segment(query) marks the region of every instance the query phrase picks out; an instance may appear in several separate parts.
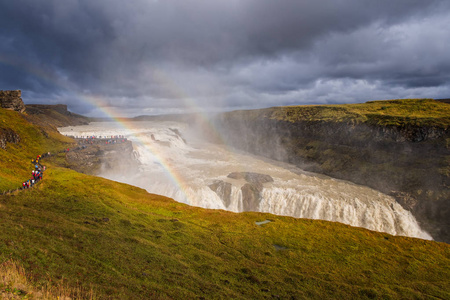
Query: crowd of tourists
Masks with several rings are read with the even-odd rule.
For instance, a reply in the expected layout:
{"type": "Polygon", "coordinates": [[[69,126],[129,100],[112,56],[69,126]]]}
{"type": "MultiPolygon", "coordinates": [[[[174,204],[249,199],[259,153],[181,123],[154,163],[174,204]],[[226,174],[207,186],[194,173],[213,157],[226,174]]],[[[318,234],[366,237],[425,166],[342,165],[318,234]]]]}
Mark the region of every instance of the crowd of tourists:
{"type": "Polygon", "coordinates": [[[78,143],[78,145],[95,144],[112,144],[123,143],[127,141],[126,137],[122,135],[102,136],[97,136],[94,135],[90,136],[68,136],[75,139],[76,139],[78,143]]]}
{"type": "MultiPolygon", "coordinates": [[[[41,165],[40,161],[43,156],[43,155],[38,155],[36,158],[31,161],[31,162],[34,166],[34,168],[31,172],[31,178],[22,183],[22,189],[27,189],[32,187],[43,178],[43,174],[46,168],[45,166],[41,165]]],[[[50,153],[46,153],[44,156],[50,155],[50,153]]]]}
{"type": "MultiPolygon", "coordinates": [[[[127,141],[126,137],[122,135],[117,135],[113,136],[73,136],[71,137],[77,139],[80,146],[72,150],[78,150],[85,149],[87,146],[84,145],[104,143],[109,144],[123,143],[127,141]]],[[[31,172],[31,176],[29,180],[24,181],[19,189],[28,189],[32,187],[41,180],[43,179],[43,174],[46,169],[40,162],[42,158],[52,155],[48,152],[37,156],[36,159],[31,160],[32,165],[33,163],[34,168],[31,172]]],[[[69,152],[69,148],[59,152],[69,152]]],[[[5,191],[6,194],[13,192],[14,190],[5,191]]]]}
{"type": "Polygon", "coordinates": [[[102,136],[98,136],[93,135],[89,136],[71,136],[72,138],[79,139],[84,139],[88,140],[97,139],[126,139],[124,135],[120,135],[102,136]]]}

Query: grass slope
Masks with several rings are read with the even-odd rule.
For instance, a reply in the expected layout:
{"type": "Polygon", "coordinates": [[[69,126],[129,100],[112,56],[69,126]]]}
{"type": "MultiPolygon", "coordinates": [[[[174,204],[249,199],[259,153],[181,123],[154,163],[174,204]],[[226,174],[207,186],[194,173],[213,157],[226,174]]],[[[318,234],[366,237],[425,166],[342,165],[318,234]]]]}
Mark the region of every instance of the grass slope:
{"type": "Polygon", "coordinates": [[[29,117],[29,119],[41,126],[50,127],[58,127],[78,125],[90,123],[91,119],[90,118],[67,111],[67,107],[63,105],[35,105],[31,104],[26,106],[26,112],[29,117]]]}
{"type": "Polygon", "coordinates": [[[53,282],[49,282],[49,284],[40,288],[36,288],[27,277],[25,269],[20,265],[10,260],[11,261],[6,261],[0,264],[0,299],[28,299],[51,300],[56,299],[60,300],[77,299],[81,298],[88,300],[92,300],[97,298],[95,295],[93,290],[84,290],[80,287],[76,288],[67,287],[62,284],[56,284],[53,282]]]}
{"type": "Polygon", "coordinates": [[[450,105],[430,99],[403,99],[400,100],[371,101],[359,104],[329,105],[293,106],[269,108],[266,113],[269,113],[271,118],[293,122],[300,121],[333,121],[337,122],[348,121],[359,123],[365,122],[384,126],[408,124],[419,126],[434,126],[444,128],[450,127],[450,105]]]}
{"type": "Polygon", "coordinates": [[[100,295],[109,295],[115,298],[193,298],[201,296],[207,298],[263,298],[277,295],[283,298],[294,296],[301,298],[359,298],[378,296],[416,298],[434,297],[449,298],[450,258],[450,245],[404,237],[396,237],[331,222],[296,219],[259,213],[234,214],[230,212],[189,207],[164,197],[149,194],[138,188],[52,166],[47,172],[45,180],[35,189],[0,198],[0,216],[1,220],[0,251],[3,259],[12,257],[20,261],[28,272],[31,280],[43,286],[49,281],[61,280],[70,285],[76,285],[78,281],[90,286],[100,295]],[[270,223],[259,226],[254,222],[270,219],[270,223]]]}
{"type": "MultiPolygon", "coordinates": [[[[193,299],[263,299],[272,297],[285,299],[416,298],[450,298],[450,248],[448,244],[403,237],[397,237],[331,222],[290,218],[260,213],[235,213],[191,207],[161,196],[149,194],[142,189],[96,177],[82,174],[59,166],[65,162],[62,155],[45,161],[48,167],[43,180],[35,188],[0,197],[0,263],[13,260],[24,267],[28,280],[39,287],[55,284],[86,291],[88,298],[93,289],[98,298],[139,299],[193,299]],[[267,220],[272,222],[259,226],[254,222],[267,220]]],[[[30,139],[34,135],[2,153],[2,158],[28,161],[28,156],[60,144],[62,140],[30,139]]],[[[22,123],[16,115],[9,115],[18,121],[12,129],[24,136],[26,131],[40,132],[39,128],[22,123]]],[[[0,170],[2,181],[8,166],[1,161],[0,170]]]]}
{"type": "Polygon", "coordinates": [[[32,124],[27,120],[27,116],[14,111],[0,109],[0,128],[8,128],[13,130],[20,138],[19,144],[8,143],[6,149],[0,148],[0,168],[1,172],[0,179],[0,192],[6,190],[15,189],[20,187],[22,182],[31,177],[31,173],[32,167],[31,160],[36,158],[36,155],[51,151],[53,153],[60,149],[64,149],[72,140],[61,135],[56,131],[49,127],[39,127],[32,124]]]}

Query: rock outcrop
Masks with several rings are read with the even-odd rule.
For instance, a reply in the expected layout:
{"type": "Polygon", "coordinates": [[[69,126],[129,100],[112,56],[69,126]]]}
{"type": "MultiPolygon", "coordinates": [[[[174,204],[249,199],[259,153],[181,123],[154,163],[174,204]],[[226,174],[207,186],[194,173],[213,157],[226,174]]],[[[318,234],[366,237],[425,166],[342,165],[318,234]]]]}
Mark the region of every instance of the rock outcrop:
{"type": "Polygon", "coordinates": [[[231,204],[231,193],[232,187],[231,183],[225,182],[221,180],[215,180],[210,186],[209,184],[209,188],[215,192],[222,200],[226,208],[231,204]]]}
{"type": "Polygon", "coordinates": [[[242,197],[242,210],[245,211],[258,211],[258,209],[261,199],[261,195],[262,185],[254,184],[250,183],[246,183],[241,187],[242,197]]]}
{"type": "Polygon", "coordinates": [[[0,148],[5,149],[6,149],[6,145],[7,143],[11,143],[18,144],[20,141],[20,137],[16,132],[9,128],[0,128],[0,148]]]}
{"type": "MultiPolygon", "coordinates": [[[[261,192],[263,188],[263,183],[273,182],[273,178],[269,175],[250,172],[232,172],[226,177],[233,179],[246,181],[241,188],[242,198],[242,211],[257,211],[261,200],[261,192]]],[[[232,184],[221,180],[216,180],[213,184],[209,185],[210,189],[214,191],[222,200],[225,206],[228,207],[231,203],[231,198],[232,184]]]]}
{"type": "Polygon", "coordinates": [[[22,100],[21,95],[21,91],[19,90],[11,90],[5,91],[1,90],[0,93],[0,107],[5,109],[17,111],[21,113],[23,113],[24,112],[26,108],[24,103],[22,100]]]}

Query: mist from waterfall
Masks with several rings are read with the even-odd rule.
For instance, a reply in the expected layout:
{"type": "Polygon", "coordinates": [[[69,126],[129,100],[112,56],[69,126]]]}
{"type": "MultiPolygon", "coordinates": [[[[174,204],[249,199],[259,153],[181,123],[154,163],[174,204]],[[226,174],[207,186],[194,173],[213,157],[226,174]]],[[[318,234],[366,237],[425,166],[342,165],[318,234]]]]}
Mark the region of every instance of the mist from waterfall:
{"type": "Polygon", "coordinates": [[[100,136],[123,135],[133,142],[134,154],[140,165],[138,169],[122,168],[120,173],[114,170],[104,170],[98,176],[144,188],[149,192],[166,196],[183,203],[210,209],[223,209],[235,212],[241,212],[245,206],[242,188],[247,182],[243,179],[228,178],[229,174],[235,172],[249,172],[270,175],[274,181],[263,183],[259,201],[251,210],[301,218],[319,219],[339,222],[372,230],[398,235],[430,239],[430,235],[422,230],[411,213],[402,208],[392,197],[367,187],[317,174],[307,172],[288,164],[278,162],[229,149],[224,145],[207,143],[197,136],[185,123],[162,121],[129,122],[126,126],[111,122],[93,122],[88,125],[59,128],[62,134],[77,136],[100,136]],[[224,192],[219,188],[214,190],[209,186],[218,182],[230,187],[228,198],[224,199],[224,192]]]}

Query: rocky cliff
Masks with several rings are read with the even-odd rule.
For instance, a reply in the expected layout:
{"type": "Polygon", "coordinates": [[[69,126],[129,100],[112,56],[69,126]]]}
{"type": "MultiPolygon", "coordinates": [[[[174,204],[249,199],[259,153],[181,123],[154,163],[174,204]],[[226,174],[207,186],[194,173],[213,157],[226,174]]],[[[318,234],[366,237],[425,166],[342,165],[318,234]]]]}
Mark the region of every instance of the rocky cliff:
{"type": "Polygon", "coordinates": [[[26,112],[29,116],[29,120],[34,123],[38,123],[41,125],[55,127],[72,126],[88,124],[91,120],[88,118],[68,111],[67,105],[59,104],[54,105],[32,104],[26,104],[26,112]]]}
{"type": "MultiPolygon", "coordinates": [[[[241,211],[256,211],[260,203],[261,199],[261,192],[263,188],[263,184],[269,182],[273,182],[273,178],[269,175],[250,172],[232,172],[226,177],[236,179],[241,179],[245,180],[245,184],[241,187],[242,197],[242,204],[241,211]]],[[[214,191],[222,200],[225,206],[228,207],[231,202],[231,195],[232,185],[229,183],[221,180],[217,180],[210,185],[209,184],[210,189],[214,191]]]]}
{"type": "MultiPolygon", "coordinates": [[[[25,111],[25,106],[21,98],[21,90],[12,90],[6,91],[0,90],[0,108],[17,111],[21,113],[25,111]]],[[[6,143],[11,143],[18,144],[20,141],[20,136],[13,130],[7,126],[9,124],[0,124],[0,148],[6,149],[6,143]]]]}
{"type": "Polygon", "coordinates": [[[25,111],[25,106],[22,100],[21,95],[21,91],[19,90],[10,90],[6,91],[0,90],[0,107],[5,109],[14,110],[22,113],[23,112],[25,111]]]}
{"type": "Polygon", "coordinates": [[[18,144],[20,141],[20,136],[13,130],[9,128],[0,128],[0,148],[5,149],[6,149],[6,145],[7,143],[11,143],[18,144]]]}
{"type": "MultiPolygon", "coordinates": [[[[21,116],[32,123],[38,125],[42,134],[46,137],[48,137],[49,132],[56,131],[57,127],[64,126],[88,124],[90,120],[89,118],[75,114],[67,110],[67,105],[57,104],[59,105],[24,105],[24,104],[21,98],[21,90],[15,91],[0,91],[0,100],[1,108],[17,111],[23,114],[21,116]]],[[[6,149],[7,142],[17,144],[21,141],[20,135],[10,128],[9,129],[9,124],[0,124],[0,148],[6,149]]]]}
{"type": "Polygon", "coordinates": [[[61,104],[52,105],[38,104],[27,104],[26,107],[27,113],[34,114],[40,114],[44,113],[44,110],[46,110],[50,109],[55,111],[63,115],[71,115],[72,113],[68,111],[67,105],[61,104]]]}
{"type": "Polygon", "coordinates": [[[412,212],[425,230],[429,231],[436,240],[450,242],[450,191],[450,137],[448,125],[450,114],[443,118],[439,117],[435,120],[387,115],[351,115],[343,116],[334,106],[330,111],[321,113],[321,117],[310,117],[316,112],[310,107],[285,110],[280,118],[280,112],[284,108],[277,108],[255,111],[244,111],[222,114],[215,119],[216,127],[220,128],[222,139],[227,143],[241,150],[294,164],[306,170],[324,174],[374,188],[396,197],[399,203],[412,212]],[[294,120],[289,114],[300,114],[294,120]]]}

